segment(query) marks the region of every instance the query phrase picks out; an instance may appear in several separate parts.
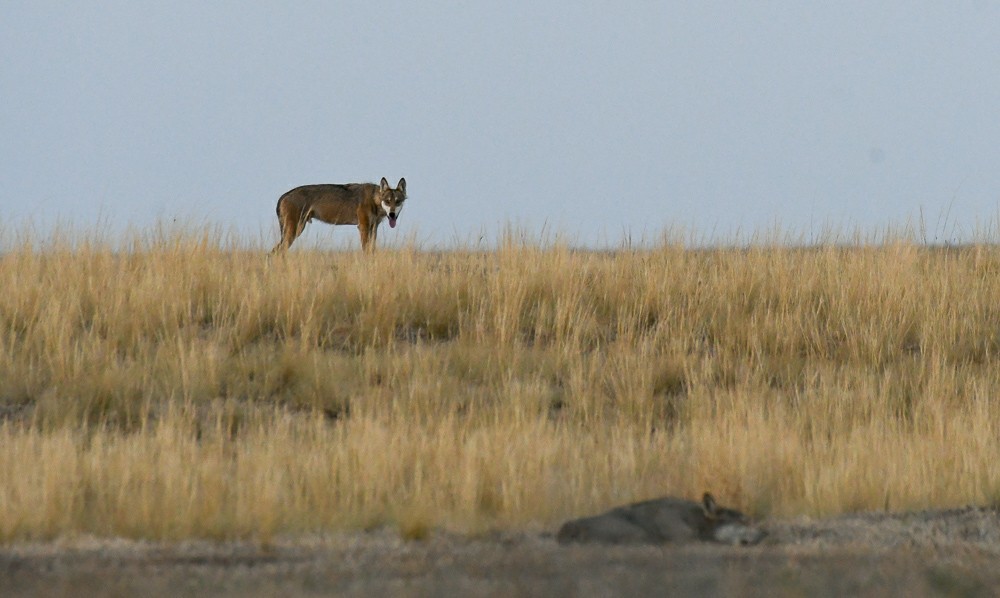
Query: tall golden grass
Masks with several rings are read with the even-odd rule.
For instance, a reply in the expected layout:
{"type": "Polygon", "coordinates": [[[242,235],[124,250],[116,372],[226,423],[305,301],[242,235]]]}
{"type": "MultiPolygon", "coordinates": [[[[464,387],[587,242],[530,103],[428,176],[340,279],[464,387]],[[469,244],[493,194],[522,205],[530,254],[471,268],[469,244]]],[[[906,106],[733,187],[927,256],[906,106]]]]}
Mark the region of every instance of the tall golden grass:
{"type": "Polygon", "coordinates": [[[414,538],[436,527],[472,533],[493,528],[548,528],[562,519],[631,500],[665,494],[695,496],[708,489],[722,501],[761,517],[1000,502],[1000,250],[994,247],[928,248],[904,239],[857,245],[794,248],[763,242],[744,248],[694,249],[667,241],[648,249],[591,252],[509,236],[495,251],[423,251],[414,246],[363,253],[297,250],[273,259],[213,231],[137,234],[129,242],[6,239],[0,273],[0,541],[87,534],[151,538],[246,537],[395,525],[414,538]]]}

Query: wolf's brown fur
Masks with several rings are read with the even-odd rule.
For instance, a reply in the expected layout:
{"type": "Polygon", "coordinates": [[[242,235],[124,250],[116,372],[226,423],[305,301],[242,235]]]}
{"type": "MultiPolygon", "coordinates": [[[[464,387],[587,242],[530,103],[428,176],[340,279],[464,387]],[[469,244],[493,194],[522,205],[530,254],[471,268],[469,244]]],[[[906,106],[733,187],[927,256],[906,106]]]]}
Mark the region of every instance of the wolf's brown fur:
{"type": "Polygon", "coordinates": [[[368,183],[307,185],[292,189],[279,198],[276,208],[282,238],[272,251],[274,253],[288,249],[297,237],[303,232],[305,225],[313,219],[336,225],[357,225],[360,233],[362,248],[369,251],[374,249],[378,226],[388,215],[392,227],[406,198],[405,179],[401,178],[395,189],[390,187],[384,176],[379,185],[368,183]]]}

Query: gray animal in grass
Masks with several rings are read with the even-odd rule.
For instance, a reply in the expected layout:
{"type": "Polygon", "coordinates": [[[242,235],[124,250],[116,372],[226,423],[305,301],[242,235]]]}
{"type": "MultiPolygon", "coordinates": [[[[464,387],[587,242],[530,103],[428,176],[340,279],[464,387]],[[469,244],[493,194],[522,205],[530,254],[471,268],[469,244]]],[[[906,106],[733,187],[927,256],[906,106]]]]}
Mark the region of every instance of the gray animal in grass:
{"type": "Polygon", "coordinates": [[[674,542],[708,541],[736,545],[752,545],[760,541],[766,534],[741,512],[718,506],[711,494],[705,493],[701,503],[677,498],[661,498],[619,507],[595,516],[568,521],[558,530],[557,539],[559,543],[584,542],[618,544],[656,544],[674,542]]]}

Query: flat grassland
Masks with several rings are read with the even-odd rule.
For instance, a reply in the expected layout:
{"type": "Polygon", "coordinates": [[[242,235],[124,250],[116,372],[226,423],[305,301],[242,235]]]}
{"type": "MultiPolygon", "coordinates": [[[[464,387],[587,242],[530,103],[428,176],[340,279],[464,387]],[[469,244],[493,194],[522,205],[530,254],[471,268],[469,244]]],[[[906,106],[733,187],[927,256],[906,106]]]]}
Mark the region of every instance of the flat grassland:
{"type": "Polygon", "coordinates": [[[830,515],[859,510],[903,510],[1000,503],[1000,249],[987,245],[932,249],[906,240],[794,248],[765,243],[743,248],[695,249],[667,242],[648,249],[593,252],[508,238],[496,250],[431,252],[412,247],[363,253],[296,250],[274,259],[211,233],[158,233],[115,244],[92,240],[6,241],[0,274],[0,543],[89,535],[168,541],[190,538],[240,540],[396,526],[405,538],[421,538],[437,530],[477,535],[492,530],[551,530],[563,519],[659,494],[697,497],[704,491],[759,518],[830,515]]]}

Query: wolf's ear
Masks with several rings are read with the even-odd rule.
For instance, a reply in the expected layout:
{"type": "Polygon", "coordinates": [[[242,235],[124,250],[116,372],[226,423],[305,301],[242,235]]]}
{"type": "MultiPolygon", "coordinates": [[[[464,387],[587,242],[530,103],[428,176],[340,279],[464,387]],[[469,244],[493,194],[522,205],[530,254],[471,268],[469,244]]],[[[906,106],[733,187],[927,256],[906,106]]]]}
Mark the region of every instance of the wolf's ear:
{"type": "Polygon", "coordinates": [[[380,184],[380,190],[384,192],[385,191],[389,189],[389,185],[388,182],[385,177],[382,177],[380,184]]]}
{"type": "Polygon", "coordinates": [[[707,492],[703,496],[702,503],[703,511],[707,519],[716,519],[718,507],[713,496],[707,492]]]}
{"type": "Polygon", "coordinates": [[[397,190],[398,190],[405,194],[405,190],[406,184],[405,178],[400,178],[400,179],[397,185],[397,190]]]}

